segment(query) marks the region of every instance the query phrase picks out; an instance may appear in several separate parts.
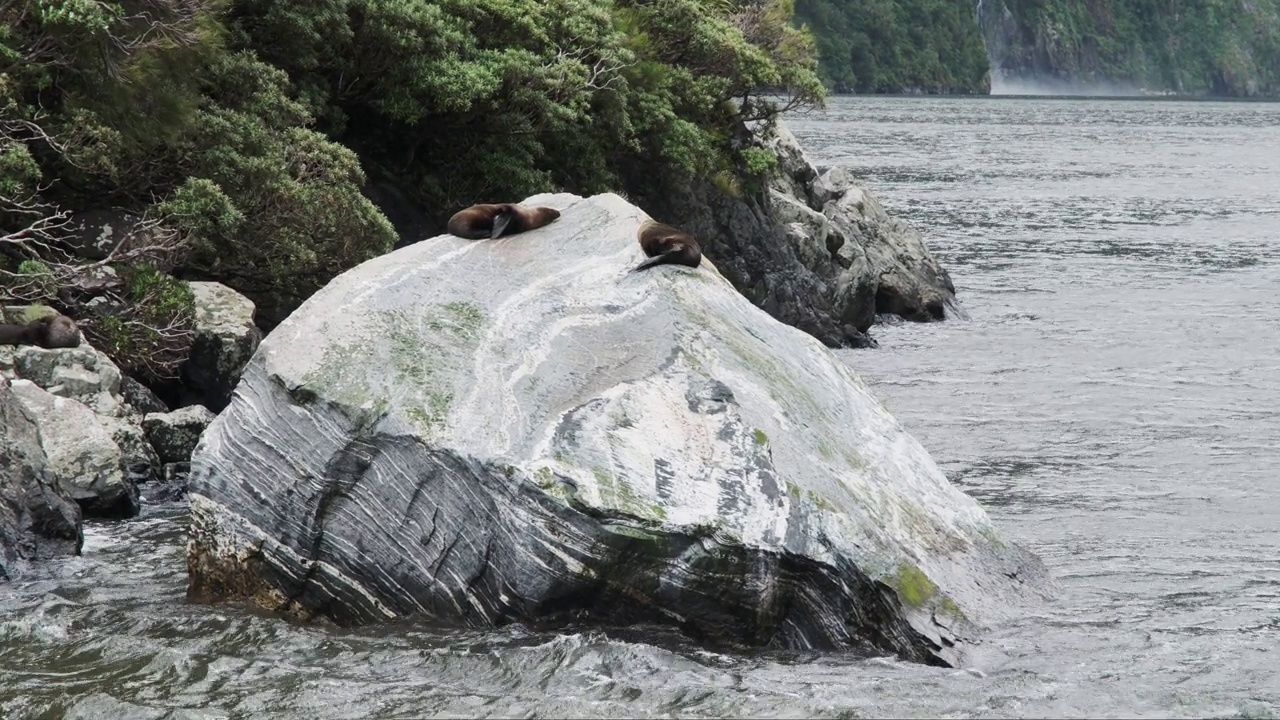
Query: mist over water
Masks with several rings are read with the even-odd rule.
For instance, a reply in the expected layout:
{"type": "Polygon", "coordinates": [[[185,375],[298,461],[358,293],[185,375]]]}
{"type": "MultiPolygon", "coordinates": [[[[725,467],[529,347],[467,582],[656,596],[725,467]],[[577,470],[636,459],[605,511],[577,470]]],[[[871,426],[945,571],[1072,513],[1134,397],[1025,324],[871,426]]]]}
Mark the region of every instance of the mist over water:
{"type": "Polygon", "coordinates": [[[1108,717],[1280,716],[1280,311],[1280,104],[1039,99],[836,98],[825,112],[796,117],[790,123],[816,163],[852,165],[891,210],[916,225],[953,276],[970,321],[876,327],[880,349],[840,352],[961,488],[981,501],[1006,536],[1037,551],[1063,584],[1061,598],[993,631],[962,670],[820,654],[707,652],[667,632],[644,628],[535,633],[515,627],[493,632],[445,632],[394,626],[346,630],[294,625],[232,605],[204,606],[185,603],[185,507],[152,505],[139,521],[89,524],[84,556],[48,564],[16,583],[0,586],[0,718],[412,718],[433,716],[1108,717]]]}
{"type": "Polygon", "coordinates": [[[1141,97],[1147,95],[1164,95],[1146,91],[1129,83],[1095,82],[1086,82],[1053,78],[1031,78],[1011,76],[993,69],[991,79],[991,96],[1079,97],[1097,98],[1108,97],[1141,97]]]}

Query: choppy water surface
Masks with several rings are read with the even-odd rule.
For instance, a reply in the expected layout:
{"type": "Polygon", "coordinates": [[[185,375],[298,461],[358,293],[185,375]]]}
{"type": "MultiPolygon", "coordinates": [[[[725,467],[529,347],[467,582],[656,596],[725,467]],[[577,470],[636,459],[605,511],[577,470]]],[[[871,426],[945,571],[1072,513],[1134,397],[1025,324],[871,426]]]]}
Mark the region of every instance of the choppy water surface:
{"type": "Polygon", "coordinates": [[[818,655],[725,656],[645,633],[440,633],[405,627],[343,631],[298,627],[236,608],[185,605],[183,507],[154,507],[138,522],[90,525],[83,557],[51,564],[0,591],[0,718],[390,718],[444,715],[563,716],[761,715],[774,716],[1280,716],[1280,340],[1280,105],[1099,100],[835,99],[826,113],[793,119],[791,125],[817,163],[855,165],[890,209],[914,222],[952,274],[972,321],[877,328],[880,350],[843,352],[960,486],[981,501],[1008,536],[1037,550],[1063,583],[1059,601],[993,633],[963,671],[818,655]]]}

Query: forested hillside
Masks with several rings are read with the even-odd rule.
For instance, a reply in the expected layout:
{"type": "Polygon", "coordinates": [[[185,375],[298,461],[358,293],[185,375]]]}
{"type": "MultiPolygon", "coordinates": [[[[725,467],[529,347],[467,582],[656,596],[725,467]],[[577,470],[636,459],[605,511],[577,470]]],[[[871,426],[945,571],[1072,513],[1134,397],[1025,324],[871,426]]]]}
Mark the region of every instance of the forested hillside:
{"type": "Polygon", "coordinates": [[[75,316],[92,342],[130,372],[163,377],[184,357],[191,338],[191,294],[175,278],[218,279],[257,301],[260,323],[269,328],[334,275],[393,246],[397,232],[368,196],[373,180],[387,186],[437,230],[451,213],[474,202],[511,201],[539,191],[651,190],[666,177],[706,178],[729,191],[771,164],[772,155],[739,142],[744,121],[769,117],[778,109],[759,95],[784,91],[798,104],[821,101],[812,39],[792,25],[790,2],[742,0],[193,0],[0,0],[0,303],[43,302],[75,316]]]}
{"type": "Polygon", "coordinates": [[[988,59],[975,21],[974,0],[796,0],[795,14],[797,21],[808,26],[817,43],[820,57],[820,73],[826,86],[837,92],[880,93],[916,92],[965,94],[988,92],[988,59]]]}
{"type": "Polygon", "coordinates": [[[992,78],[1039,83],[1050,91],[1071,85],[1083,89],[1117,86],[1123,89],[1226,96],[1280,95],[1280,0],[796,0],[796,20],[811,29],[821,58],[819,72],[826,86],[836,92],[879,93],[917,92],[985,93],[992,78]]]}
{"type": "Polygon", "coordinates": [[[992,56],[993,70],[1010,79],[1065,80],[1085,85],[1111,83],[1154,91],[1231,96],[1280,95],[1280,0],[983,0],[979,7],[982,29],[992,56]]]}

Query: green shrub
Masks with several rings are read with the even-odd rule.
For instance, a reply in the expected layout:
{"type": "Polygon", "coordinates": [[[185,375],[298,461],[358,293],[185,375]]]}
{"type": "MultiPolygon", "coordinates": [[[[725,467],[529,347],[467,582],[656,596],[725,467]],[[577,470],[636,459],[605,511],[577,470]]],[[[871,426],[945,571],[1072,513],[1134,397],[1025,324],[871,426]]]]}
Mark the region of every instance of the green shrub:
{"type": "Polygon", "coordinates": [[[114,308],[81,324],[87,339],[111,358],[122,371],[145,380],[163,380],[177,377],[182,364],[189,355],[194,338],[194,297],[188,285],[148,265],[125,268],[120,274],[124,284],[121,300],[114,308]]]}

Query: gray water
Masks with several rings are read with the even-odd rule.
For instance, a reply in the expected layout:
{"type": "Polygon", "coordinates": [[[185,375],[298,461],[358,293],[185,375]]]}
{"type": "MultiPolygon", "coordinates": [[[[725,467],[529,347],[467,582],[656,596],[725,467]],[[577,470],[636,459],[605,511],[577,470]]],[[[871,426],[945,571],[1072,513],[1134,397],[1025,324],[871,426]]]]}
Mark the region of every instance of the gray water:
{"type": "Polygon", "coordinates": [[[790,123],[816,163],[853,165],[891,210],[914,222],[951,272],[971,321],[877,327],[880,349],[841,352],[964,491],[978,498],[1007,536],[1039,552],[1063,586],[1056,601],[992,632],[961,670],[816,654],[715,655],[651,630],[541,634],[519,630],[445,633],[407,626],[343,630],[296,626],[237,607],[186,605],[182,506],[152,506],[140,521],[89,525],[83,557],[52,563],[0,590],[0,718],[405,718],[437,715],[558,716],[1219,716],[1274,717],[1280,714],[1280,361],[1280,104],[1097,100],[860,98],[832,100],[826,113],[794,118],[790,123]]]}

